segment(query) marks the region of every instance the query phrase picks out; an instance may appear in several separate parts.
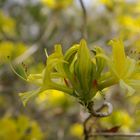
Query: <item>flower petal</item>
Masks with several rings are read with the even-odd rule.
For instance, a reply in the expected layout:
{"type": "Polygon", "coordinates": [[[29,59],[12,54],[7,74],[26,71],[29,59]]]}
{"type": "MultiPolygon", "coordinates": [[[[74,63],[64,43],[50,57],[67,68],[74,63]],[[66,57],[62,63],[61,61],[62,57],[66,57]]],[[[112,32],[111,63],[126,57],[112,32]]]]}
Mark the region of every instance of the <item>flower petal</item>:
{"type": "Polygon", "coordinates": [[[127,78],[131,76],[135,70],[136,68],[136,61],[135,60],[128,57],[127,56],[126,63],[124,73],[123,72],[124,77],[122,78],[127,78]]]}
{"type": "Polygon", "coordinates": [[[111,43],[109,43],[113,48],[113,53],[112,51],[113,55],[113,63],[116,70],[119,75],[119,77],[122,77],[124,73],[125,70],[126,60],[125,52],[124,47],[122,40],[118,39],[120,40],[113,40],[109,42],[111,43]]]}
{"type": "Polygon", "coordinates": [[[140,91],[140,78],[139,80],[131,79],[126,82],[133,87],[136,91],[140,91]]]}
{"type": "Polygon", "coordinates": [[[122,80],[120,80],[120,86],[125,92],[127,89],[128,95],[131,95],[135,93],[135,89],[127,84],[122,80]]]}

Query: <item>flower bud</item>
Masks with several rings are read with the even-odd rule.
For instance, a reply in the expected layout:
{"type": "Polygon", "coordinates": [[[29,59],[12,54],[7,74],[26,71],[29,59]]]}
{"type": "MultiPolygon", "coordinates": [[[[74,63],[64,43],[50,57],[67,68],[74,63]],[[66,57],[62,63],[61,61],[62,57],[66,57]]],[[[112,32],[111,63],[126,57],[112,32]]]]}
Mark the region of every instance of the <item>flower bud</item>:
{"type": "Polygon", "coordinates": [[[79,49],[77,53],[77,59],[75,63],[75,73],[76,77],[78,80],[80,84],[81,91],[80,92],[82,93],[80,93],[85,100],[88,100],[89,96],[90,96],[91,88],[93,88],[92,81],[93,83],[95,71],[95,66],[91,59],[90,51],[89,50],[85,41],[86,40],[81,40],[79,49]]]}

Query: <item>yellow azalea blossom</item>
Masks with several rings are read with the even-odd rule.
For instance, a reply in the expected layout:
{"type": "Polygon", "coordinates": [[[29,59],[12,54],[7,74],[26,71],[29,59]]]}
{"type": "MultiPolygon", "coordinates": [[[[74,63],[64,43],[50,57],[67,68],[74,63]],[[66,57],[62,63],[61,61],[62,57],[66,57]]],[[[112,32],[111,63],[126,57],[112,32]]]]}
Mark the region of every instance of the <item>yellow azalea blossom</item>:
{"type": "Polygon", "coordinates": [[[83,128],[82,124],[76,123],[74,124],[70,127],[70,131],[69,129],[71,135],[75,137],[81,138],[81,137],[83,134],[83,128]]]}
{"type": "Polygon", "coordinates": [[[1,36],[4,32],[7,36],[8,35],[12,36],[16,34],[15,33],[16,23],[14,19],[8,16],[3,12],[2,11],[1,9],[0,12],[0,34],[1,36]]]}
{"type": "Polygon", "coordinates": [[[120,40],[114,40],[110,41],[110,45],[111,45],[113,50],[112,51],[112,56],[111,60],[110,58],[106,59],[108,60],[108,64],[111,71],[112,76],[115,77],[116,82],[119,82],[121,87],[128,90],[129,93],[131,94],[135,92],[135,89],[140,89],[140,72],[139,67],[140,67],[135,60],[127,56],[126,56],[123,43],[122,40],[118,39],[120,40]]]}
{"type": "Polygon", "coordinates": [[[85,40],[81,40],[80,44],[77,44],[73,46],[63,55],[61,45],[56,45],[55,48],[55,52],[48,56],[46,65],[42,72],[43,73],[35,74],[30,74],[27,78],[26,82],[27,81],[39,87],[37,90],[35,90],[23,93],[20,93],[20,97],[22,98],[24,104],[26,104],[29,99],[35,97],[41,93],[47,90],[56,90],[61,91],[75,97],[79,99],[81,103],[86,104],[91,101],[92,97],[95,96],[96,93],[98,89],[97,88],[97,78],[100,76],[98,72],[98,77],[97,77],[95,64],[94,64],[92,60],[93,60],[85,40]]]}
{"type": "Polygon", "coordinates": [[[62,9],[67,7],[72,4],[73,0],[41,0],[42,2],[43,3],[49,7],[56,10],[62,9]]]}
{"type": "MultiPolygon", "coordinates": [[[[92,51],[88,49],[86,41],[82,39],[79,44],[76,44],[71,47],[63,54],[61,45],[55,45],[55,51],[51,55],[47,56],[47,62],[45,67],[41,73],[35,74],[31,74],[27,77],[26,81],[36,85],[39,88],[36,90],[30,91],[23,93],[19,93],[25,105],[29,99],[35,97],[43,92],[47,92],[47,90],[57,90],[77,98],[82,105],[86,106],[91,103],[93,98],[96,94],[101,92],[102,90],[111,86],[119,83],[122,88],[126,90],[131,94],[135,92],[136,90],[140,90],[140,65],[136,60],[126,56],[123,43],[121,40],[113,40],[109,42],[112,47],[112,54],[110,57],[99,47],[95,47],[92,51]],[[108,66],[109,69],[104,70],[105,66],[108,66]]],[[[23,78],[19,75],[22,79],[23,78]]]]}
{"type": "Polygon", "coordinates": [[[118,21],[121,26],[125,29],[126,29],[131,32],[134,33],[132,32],[136,33],[139,33],[140,27],[140,20],[139,16],[134,18],[132,17],[134,16],[126,16],[128,15],[122,16],[122,15],[118,17],[118,21]]]}

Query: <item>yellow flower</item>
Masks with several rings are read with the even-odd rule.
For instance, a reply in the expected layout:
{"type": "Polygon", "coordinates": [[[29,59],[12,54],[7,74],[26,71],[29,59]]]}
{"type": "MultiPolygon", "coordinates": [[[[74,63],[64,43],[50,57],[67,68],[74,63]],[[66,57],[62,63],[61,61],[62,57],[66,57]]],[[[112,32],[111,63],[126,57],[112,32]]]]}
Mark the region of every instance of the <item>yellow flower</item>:
{"type": "MultiPolygon", "coordinates": [[[[6,34],[11,35],[9,36],[14,35],[15,35],[15,32],[16,24],[14,19],[6,15],[0,10],[0,30],[6,34]]],[[[0,34],[1,36],[1,31],[0,34]]]]}
{"type": "Polygon", "coordinates": [[[131,16],[125,16],[127,15],[123,16],[122,15],[118,17],[118,21],[120,25],[121,26],[125,29],[126,29],[131,32],[134,33],[132,32],[137,33],[138,33],[140,29],[140,20],[139,16],[134,18],[131,16]]]}
{"type": "MultiPolygon", "coordinates": [[[[92,57],[88,48],[85,40],[81,40],[80,44],[77,44],[73,46],[63,55],[61,45],[55,45],[55,52],[48,56],[46,65],[42,72],[43,73],[35,74],[31,74],[27,77],[27,81],[40,87],[36,90],[31,91],[23,93],[20,93],[20,97],[22,98],[24,104],[26,104],[29,99],[34,97],[37,96],[44,91],[49,90],[56,90],[61,91],[75,97],[79,99],[82,104],[86,104],[91,101],[92,97],[96,95],[97,89],[97,78],[95,65],[92,60],[92,57]]],[[[99,60],[98,65],[101,63],[99,60]]],[[[98,70],[101,70],[100,66],[98,70]]]]}
{"type": "Polygon", "coordinates": [[[109,128],[110,126],[110,128],[116,126],[120,126],[120,129],[119,130],[123,132],[129,132],[131,128],[134,124],[134,119],[131,117],[132,116],[125,111],[121,110],[116,110],[118,111],[114,111],[111,116],[103,118],[101,122],[102,126],[109,128]]]}
{"type": "Polygon", "coordinates": [[[114,40],[110,41],[110,45],[111,45],[113,50],[112,51],[112,57],[107,59],[109,68],[110,68],[112,76],[116,78],[114,79],[121,84],[120,85],[123,89],[127,89],[130,94],[134,93],[135,91],[135,89],[140,89],[140,73],[139,64],[137,64],[136,60],[133,59],[127,56],[126,56],[123,43],[122,40],[118,39],[120,40],[114,40]]]}
{"type": "Polygon", "coordinates": [[[67,7],[72,4],[73,0],[42,0],[43,3],[49,7],[56,10],[62,9],[67,7]]]}
{"type": "Polygon", "coordinates": [[[83,126],[81,124],[77,123],[75,124],[73,124],[70,128],[70,133],[71,135],[76,137],[81,138],[81,137],[83,133],[83,126]]]}
{"type": "Polygon", "coordinates": [[[135,90],[140,90],[140,65],[136,60],[126,56],[122,40],[112,40],[110,43],[113,49],[111,57],[108,57],[100,47],[94,48],[93,53],[95,54],[91,54],[91,52],[88,48],[85,40],[81,40],[79,44],[76,44],[69,48],[63,56],[61,45],[55,45],[55,52],[48,56],[46,65],[42,72],[38,74],[31,74],[25,80],[40,87],[36,90],[35,90],[20,94],[24,104],[31,98],[32,98],[47,90],[55,90],[63,92],[77,98],[81,104],[86,105],[91,102],[93,97],[95,96],[97,92],[103,90],[103,89],[119,83],[122,88],[126,90],[131,94],[135,92],[135,90]],[[107,72],[104,71],[104,67],[107,62],[109,68],[107,72]]]}

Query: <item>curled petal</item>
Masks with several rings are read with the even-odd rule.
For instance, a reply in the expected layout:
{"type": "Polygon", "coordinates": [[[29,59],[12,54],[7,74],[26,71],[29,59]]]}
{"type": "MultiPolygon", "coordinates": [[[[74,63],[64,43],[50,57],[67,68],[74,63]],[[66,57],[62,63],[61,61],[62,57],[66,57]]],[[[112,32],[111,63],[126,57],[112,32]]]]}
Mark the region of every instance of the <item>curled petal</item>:
{"type": "Polygon", "coordinates": [[[131,86],[127,84],[122,80],[120,80],[120,86],[125,92],[127,89],[128,95],[131,95],[135,93],[135,89],[131,86]]]}
{"type": "Polygon", "coordinates": [[[124,47],[122,40],[118,39],[119,40],[111,40],[109,44],[113,47],[113,51],[112,49],[113,53],[112,51],[113,55],[112,53],[113,59],[113,64],[116,70],[119,74],[119,76],[120,78],[123,74],[125,70],[126,61],[126,57],[124,47]]]}

